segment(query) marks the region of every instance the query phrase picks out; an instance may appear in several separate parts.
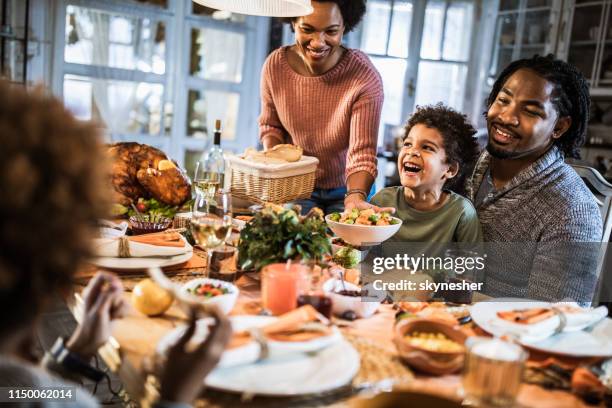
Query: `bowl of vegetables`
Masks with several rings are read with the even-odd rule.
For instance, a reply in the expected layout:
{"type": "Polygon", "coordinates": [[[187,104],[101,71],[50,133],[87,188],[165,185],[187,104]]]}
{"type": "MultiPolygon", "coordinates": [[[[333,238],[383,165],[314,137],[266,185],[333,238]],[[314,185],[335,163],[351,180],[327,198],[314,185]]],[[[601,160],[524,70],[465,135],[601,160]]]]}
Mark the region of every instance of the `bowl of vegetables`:
{"type": "Polygon", "coordinates": [[[210,304],[216,304],[224,314],[228,314],[233,308],[238,298],[239,290],[236,286],[231,283],[219,280],[208,278],[196,278],[185,283],[181,288],[181,292],[192,301],[195,301],[210,304]]]}
{"type": "Polygon", "coordinates": [[[400,229],[402,222],[400,219],[392,216],[387,212],[376,212],[372,209],[360,210],[354,208],[340,213],[331,213],[325,217],[327,224],[332,231],[344,241],[349,244],[356,246],[371,246],[376,245],[390,238],[400,229]]]}

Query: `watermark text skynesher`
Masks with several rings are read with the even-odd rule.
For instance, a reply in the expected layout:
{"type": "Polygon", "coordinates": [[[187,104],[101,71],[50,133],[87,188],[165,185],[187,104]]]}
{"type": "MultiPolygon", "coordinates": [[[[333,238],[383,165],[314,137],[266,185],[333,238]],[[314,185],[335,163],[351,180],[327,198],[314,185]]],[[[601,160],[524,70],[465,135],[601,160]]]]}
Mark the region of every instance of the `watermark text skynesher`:
{"type": "Polygon", "coordinates": [[[395,282],[386,282],[380,279],[378,279],[373,281],[373,287],[375,290],[388,291],[413,291],[417,290],[426,291],[481,291],[482,289],[483,282],[472,282],[461,280],[463,281],[451,282],[443,282],[437,283],[433,281],[429,280],[418,282],[407,280],[402,280],[395,282]]]}

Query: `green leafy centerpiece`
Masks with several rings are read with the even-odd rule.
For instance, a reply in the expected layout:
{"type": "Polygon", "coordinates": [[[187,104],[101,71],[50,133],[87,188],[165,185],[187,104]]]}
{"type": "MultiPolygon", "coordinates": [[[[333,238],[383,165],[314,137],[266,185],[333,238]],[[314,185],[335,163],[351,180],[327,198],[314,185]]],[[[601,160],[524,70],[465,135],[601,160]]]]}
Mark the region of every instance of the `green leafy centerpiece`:
{"type": "Polygon", "coordinates": [[[321,262],[324,255],[331,254],[331,244],[326,233],[327,227],[321,210],[316,207],[305,216],[299,216],[299,206],[287,208],[276,205],[268,205],[253,218],[241,231],[238,248],[239,254],[239,264],[242,270],[254,269],[259,270],[269,264],[283,262],[290,260],[301,260],[321,262]]]}

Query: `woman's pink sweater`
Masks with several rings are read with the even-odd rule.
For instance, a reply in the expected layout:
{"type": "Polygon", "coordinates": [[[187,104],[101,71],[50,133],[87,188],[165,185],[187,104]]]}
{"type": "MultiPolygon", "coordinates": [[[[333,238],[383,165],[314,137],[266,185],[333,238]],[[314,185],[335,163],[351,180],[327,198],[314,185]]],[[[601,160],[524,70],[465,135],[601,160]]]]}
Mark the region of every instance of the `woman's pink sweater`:
{"type": "Polygon", "coordinates": [[[316,187],[327,189],[345,186],[347,177],[357,171],[368,171],[375,179],[377,172],[376,146],[378,129],[383,101],[383,87],[380,75],[366,55],[358,50],[348,49],[337,64],[323,75],[312,77],[303,76],[295,72],[289,65],[287,58],[287,47],[281,47],[270,54],[263,67],[261,86],[262,112],[259,118],[260,138],[271,136],[284,143],[292,143],[302,147],[306,155],[318,157],[319,161],[316,177],[316,187]]]}

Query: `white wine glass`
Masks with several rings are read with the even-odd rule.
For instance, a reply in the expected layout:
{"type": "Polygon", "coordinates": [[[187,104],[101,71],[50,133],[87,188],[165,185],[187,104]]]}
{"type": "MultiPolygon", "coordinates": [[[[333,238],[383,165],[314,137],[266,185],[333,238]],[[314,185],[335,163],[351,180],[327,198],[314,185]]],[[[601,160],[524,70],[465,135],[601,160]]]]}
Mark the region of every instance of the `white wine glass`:
{"type": "Polygon", "coordinates": [[[191,229],[193,237],[197,245],[206,251],[208,260],[205,275],[208,276],[210,269],[210,265],[212,250],[224,244],[231,232],[232,223],[231,200],[231,196],[228,190],[219,189],[208,199],[203,195],[198,194],[194,203],[193,214],[191,221],[191,229]]]}
{"type": "Polygon", "coordinates": [[[210,167],[206,161],[202,159],[197,162],[196,165],[193,182],[196,192],[196,197],[201,196],[206,202],[203,204],[207,204],[211,200],[218,190],[223,188],[223,175],[217,172],[211,171],[210,167]]]}

